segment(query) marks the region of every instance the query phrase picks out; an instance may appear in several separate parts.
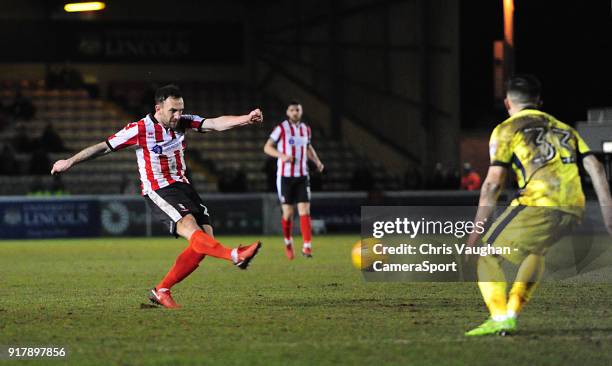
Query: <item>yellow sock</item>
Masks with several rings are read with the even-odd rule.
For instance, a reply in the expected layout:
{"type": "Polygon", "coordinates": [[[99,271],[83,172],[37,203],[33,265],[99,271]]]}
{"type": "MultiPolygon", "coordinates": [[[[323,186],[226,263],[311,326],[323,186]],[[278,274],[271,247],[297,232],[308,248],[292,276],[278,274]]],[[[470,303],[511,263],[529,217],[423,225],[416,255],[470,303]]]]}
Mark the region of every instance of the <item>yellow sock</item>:
{"type": "Polygon", "coordinates": [[[544,271],[544,258],[543,256],[531,254],[524,259],[519,268],[515,282],[510,292],[507,308],[507,312],[509,316],[516,317],[520,312],[524,306],[529,300],[537,287],[544,271]]]}
{"type": "Polygon", "coordinates": [[[498,259],[492,256],[487,256],[479,258],[477,271],[479,280],[478,284],[484,300],[490,312],[491,316],[494,320],[503,320],[507,315],[506,284],[505,276],[498,259]]]}
{"type": "Polygon", "coordinates": [[[490,312],[491,316],[494,320],[503,320],[507,315],[506,290],[506,282],[478,282],[479,287],[485,302],[490,312]]]}

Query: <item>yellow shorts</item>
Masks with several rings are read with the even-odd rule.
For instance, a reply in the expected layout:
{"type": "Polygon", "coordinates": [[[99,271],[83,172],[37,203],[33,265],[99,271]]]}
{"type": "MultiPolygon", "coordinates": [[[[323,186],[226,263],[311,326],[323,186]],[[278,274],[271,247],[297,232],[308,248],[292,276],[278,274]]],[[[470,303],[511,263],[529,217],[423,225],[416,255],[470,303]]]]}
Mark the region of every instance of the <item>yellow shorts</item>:
{"type": "Polygon", "coordinates": [[[545,255],[548,249],[560,240],[564,236],[570,233],[579,222],[580,218],[573,214],[549,207],[516,206],[512,206],[507,208],[497,220],[490,227],[483,238],[483,243],[498,247],[510,249],[510,254],[501,255],[506,259],[515,264],[519,264],[527,255],[532,254],[545,255]]]}

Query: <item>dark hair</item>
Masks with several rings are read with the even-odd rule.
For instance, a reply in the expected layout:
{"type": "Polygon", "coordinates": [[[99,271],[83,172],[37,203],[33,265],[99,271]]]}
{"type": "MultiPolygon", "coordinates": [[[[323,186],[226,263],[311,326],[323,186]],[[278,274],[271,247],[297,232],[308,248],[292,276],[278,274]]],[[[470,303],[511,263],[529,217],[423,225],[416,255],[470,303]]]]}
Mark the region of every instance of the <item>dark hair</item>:
{"type": "Polygon", "coordinates": [[[181,98],[182,94],[178,86],[177,86],[173,84],[169,84],[164,86],[157,89],[155,93],[155,102],[157,103],[161,103],[163,102],[170,97],[175,98],[181,98]]]}
{"type": "Polygon", "coordinates": [[[540,99],[542,87],[540,81],[534,75],[517,75],[510,78],[506,83],[506,92],[508,96],[513,102],[523,104],[538,103],[540,99]]]}
{"type": "Polygon", "coordinates": [[[301,103],[297,100],[292,100],[288,103],[287,107],[301,105],[301,103]]]}

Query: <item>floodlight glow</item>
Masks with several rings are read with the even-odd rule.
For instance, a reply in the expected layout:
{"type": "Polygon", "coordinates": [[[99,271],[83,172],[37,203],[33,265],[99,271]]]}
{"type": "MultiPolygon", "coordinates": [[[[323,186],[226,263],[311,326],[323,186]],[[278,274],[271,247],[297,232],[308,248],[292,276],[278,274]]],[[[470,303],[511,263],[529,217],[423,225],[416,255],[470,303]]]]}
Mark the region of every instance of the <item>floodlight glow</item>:
{"type": "Polygon", "coordinates": [[[96,11],[103,10],[107,5],[103,2],[81,2],[77,3],[69,3],[65,4],[64,9],[67,12],[77,12],[96,11]]]}
{"type": "Polygon", "coordinates": [[[514,46],[514,10],[515,12],[514,0],[503,0],[504,24],[504,37],[508,45],[514,46]]]}

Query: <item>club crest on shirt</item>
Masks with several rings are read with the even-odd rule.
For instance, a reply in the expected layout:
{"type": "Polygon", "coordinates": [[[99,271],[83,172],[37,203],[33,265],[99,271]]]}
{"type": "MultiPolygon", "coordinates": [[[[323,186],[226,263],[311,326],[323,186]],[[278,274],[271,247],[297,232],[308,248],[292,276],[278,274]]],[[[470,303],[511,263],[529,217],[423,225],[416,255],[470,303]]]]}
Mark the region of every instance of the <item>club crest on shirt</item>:
{"type": "Polygon", "coordinates": [[[163,150],[162,146],[156,145],[150,150],[157,154],[161,154],[163,150]]]}
{"type": "Polygon", "coordinates": [[[294,138],[290,138],[288,141],[288,142],[290,145],[294,145],[295,143],[295,142],[294,138]]]}

